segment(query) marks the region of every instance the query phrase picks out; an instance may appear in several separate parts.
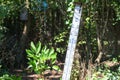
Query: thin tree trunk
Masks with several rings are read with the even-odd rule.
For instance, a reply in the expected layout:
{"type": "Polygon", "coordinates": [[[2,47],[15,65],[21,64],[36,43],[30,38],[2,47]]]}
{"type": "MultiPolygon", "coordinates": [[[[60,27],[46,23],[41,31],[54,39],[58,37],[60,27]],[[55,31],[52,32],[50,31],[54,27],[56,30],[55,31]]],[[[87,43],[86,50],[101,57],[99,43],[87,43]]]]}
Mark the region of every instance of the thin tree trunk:
{"type": "Polygon", "coordinates": [[[95,62],[99,63],[104,53],[104,46],[103,39],[104,39],[107,27],[109,16],[108,18],[109,14],[109,8],[108,8],[106,12],[105,13],[105,8],[109,7],[105,4],[105,3],[109,3],[106,1],[102,0],[102,11],[101,9],[102,14],[101,12],[102,15],[99,16],[98,14],[100,20],[100,16],[101,18],[100,23],[97,23],[96,32],[97,30],[97,38],[98,48],[98,52],[99,54],[95,61],[95,62]],[[106,16],[105,17],[105,15],[106,15],[106,16]]]}
{"type": "MultiPolygon", "coordinates": [[[[29,31],[30,21],[29,17],[29,13],[27,12],[28,13],[27,16],[27,20],[24,21],[24,26],[22,34],[20,41],[20,50],[18,51],[20,51],[18,55],[17,54],[17,58],[18,68],[23,68],[23,67],[25,63],[25,56],[27,55],[24,54],[26,46],[27,40],[27,36],[29,31]]],[[[25,9],[26,7],[28,12],[29,5],[28,0],[26,0],[25,4],[26,3],[25,9]]]]}
{"type": "MultiPolygon", "coordinates": [[[[96,60],[94,61],[98,63],[99,63],[102,57],[103,53],[103,46],[102,45],[103,41],[101,39],[99,33],[97,36],[98,49],[98,54],[99,54],[96,60]]],[[[98,31],[97,32],[98,34],[98,31]]]]}

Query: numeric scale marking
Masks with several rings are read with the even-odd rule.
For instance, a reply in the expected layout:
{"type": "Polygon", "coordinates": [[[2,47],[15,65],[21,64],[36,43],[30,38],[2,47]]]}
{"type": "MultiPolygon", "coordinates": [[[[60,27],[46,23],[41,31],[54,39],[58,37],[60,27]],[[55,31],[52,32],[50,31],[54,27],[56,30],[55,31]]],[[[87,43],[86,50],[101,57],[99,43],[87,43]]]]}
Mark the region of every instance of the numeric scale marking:
{"type": "Polygon", "coordinates": [[[78,34],[79,30],[80,22],[82,11],[82,7],[79,6],[81,5],[77,4],[75,6],[73,19],[72,24],[71,30],[70,33],[69,41],[67,50],[65,62],[64,67],[63,73],[62,80],[70,80],[71,71],[73,62],[75,49],[77,41],[78,34]]]}

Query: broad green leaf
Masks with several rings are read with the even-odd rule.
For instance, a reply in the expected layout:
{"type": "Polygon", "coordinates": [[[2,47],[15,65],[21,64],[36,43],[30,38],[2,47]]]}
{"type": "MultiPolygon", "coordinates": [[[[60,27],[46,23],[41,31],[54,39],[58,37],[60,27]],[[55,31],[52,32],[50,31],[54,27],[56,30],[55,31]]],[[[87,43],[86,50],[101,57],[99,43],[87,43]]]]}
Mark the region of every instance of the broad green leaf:
{"type": "Polygon", "coordinates": [[[56,65],[55,64],[52,68],[55,70],[60,70],[60,68],[56,65]]]}
{"type": "Polygon", "coordinates": [[[30,55],[28,54],[33,54],[33,52],[31,50],[27,49],[26,50],[27,54],[30,55]]]}
{"type": "Polygon", "coordinates": [[[31,57],[35,57],[34,56],[33,52],[32,54],[30,50],[26,50],[26,51],[28,55],[26,56],[33,58],[31,57]]]}
{"type": "Polygon", "coordinates": [[[44,52],[46,56],[48,56],[49,50],[50,49],[48,49],[44,52]]]}
{"type": "Polygon", "coordinates": [[[51,60],[53,65],[54,63],[55,65],[56,60],[57,59],[53,59],[51,60]]]}
{"type": "Polygon", "coordinates": [[[41,48],[41,44],[42,43],[38,42],[37,47],[36,54],[40,53],[41,48]]]}
{"type": "Polygon", "coordinates": [[[51,59],[56,59],[56,53],[52,54],[49,56],[51,59]]]}
{"type": "Polygon", "coordinates": [[[40,58],[42,64],[43,63],[44,63],[46,59],[45,55],[42,54],[40,58]]]}
{"type": "Polygon", "coordinates": [[[35,52],[36,50],[36,48],[33,42],[31,42],[31,47],[35,52]]]}
{"type": "Polygon", "coordinates": [[[50,50],[49,56],[53,54],[54,54],[54,49],[52,47],[50,50]]]}

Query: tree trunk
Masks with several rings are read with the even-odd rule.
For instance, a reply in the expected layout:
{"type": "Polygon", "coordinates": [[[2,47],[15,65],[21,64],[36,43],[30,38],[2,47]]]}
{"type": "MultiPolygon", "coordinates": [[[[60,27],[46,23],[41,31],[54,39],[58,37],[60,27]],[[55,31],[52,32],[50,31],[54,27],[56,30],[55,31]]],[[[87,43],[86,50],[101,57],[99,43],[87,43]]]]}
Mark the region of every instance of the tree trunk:
{"type": "MultiPolygon", "coordinates": [[[[24,68],[22,67],[24,66],[26,62],[25,63],[26,59],[25,50],[27,41],[27,37],[29,30],[30,25],[30,21],[29,17],[30,17],[28,12],[26,13],[28,13],[27,16],[27,20],[23,21],[24,23],[24,25],[22,35],[20,41],[20,50],[18,51],[21,51],[17,54],[16,58],[17,56],[17,62],[18,66],[16,67],[20,68],[24,68]]],[[[27,11],[28,11],[29,5],[28,0],[26,0],[26,5],[27,11]]]]}

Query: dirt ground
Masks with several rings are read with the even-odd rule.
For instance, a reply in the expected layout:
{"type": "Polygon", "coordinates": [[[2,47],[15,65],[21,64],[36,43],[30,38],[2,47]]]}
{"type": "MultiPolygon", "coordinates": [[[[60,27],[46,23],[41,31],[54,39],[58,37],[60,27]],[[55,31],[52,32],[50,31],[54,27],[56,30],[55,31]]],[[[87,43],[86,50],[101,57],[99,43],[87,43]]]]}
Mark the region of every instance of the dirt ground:
{"type": "Polygon", "coordinates": [[[59,72],[55,70],[46,70],[42,75],[29,72],[30,71],[19,69],[17,69],[15,70],[11,73],[17,76],[21,76],[22,78],[22,80],[36,80],[40,79],[49,80],[60,80],[60,79],[62,75],[62,71],[59,71],[59,72]]]}
{"type": "Polygon", "coordinates": [[[11,70],[11,74],[22,77],[22,80],[36,80],[40,79],[47,80],[60,80],[61,76],[62,76],[63,64],[64,63],[60,63],[59,66],[61,66],[60,69],[61,67],[61,71],[51,70],[46,70],[45,73],[44,71],[42,75],[38,74],[36,74],[27,69],[17,69],[11,70]]]}

